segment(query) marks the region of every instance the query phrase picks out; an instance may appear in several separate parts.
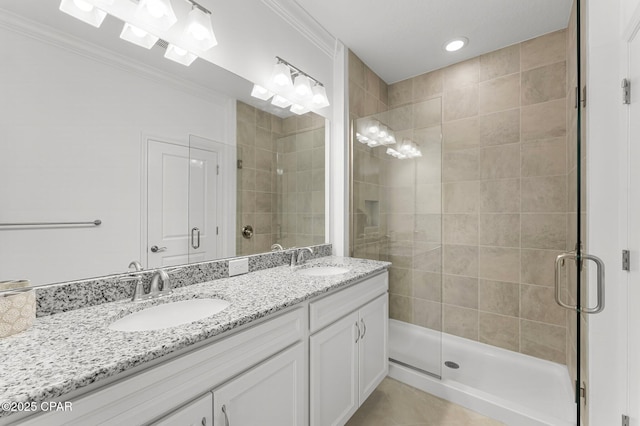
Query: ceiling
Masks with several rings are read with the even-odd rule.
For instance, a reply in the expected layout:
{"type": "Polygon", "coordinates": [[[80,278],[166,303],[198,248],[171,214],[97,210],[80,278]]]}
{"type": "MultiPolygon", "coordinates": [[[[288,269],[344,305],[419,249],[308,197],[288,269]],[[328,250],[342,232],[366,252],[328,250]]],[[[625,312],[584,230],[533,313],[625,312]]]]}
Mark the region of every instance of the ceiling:
{"type": "Polygon", "coordinates": [[[390,84],[544,34],[567,27],[568,21],[573,0],[348,0],[294,0],[302,7],[321,25],[349,48],[386,82],[390,84]],[[447,41],[460,36],[470,39],[468,45],[459,51],[452,53],[444,51],[443,46],[447,41]]]}

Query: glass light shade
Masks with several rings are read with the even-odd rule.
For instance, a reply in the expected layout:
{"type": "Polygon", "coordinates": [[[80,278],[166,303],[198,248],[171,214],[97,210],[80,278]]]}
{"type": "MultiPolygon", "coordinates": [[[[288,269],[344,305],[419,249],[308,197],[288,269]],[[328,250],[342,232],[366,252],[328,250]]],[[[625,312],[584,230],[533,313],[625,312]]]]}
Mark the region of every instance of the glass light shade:
{"type": "Polygon", "coordinates": [[[100,10],[90,3],[84,0],[62,0],[60,4],[59,9],[63,12],[95,27],[100,27],[106,16],[106,12],[100,10]]]}
{"type": "Polygon", "coordinates": [[[185,36],[193,46],[201,50],[207,50],[218,44],[213,31],[210,13],[206,13],[195,6],[189,13],[185,30],[185,36]]]}
{"type": "Polygon", "coordinates": [[[140,19],[150,26],[166,30],[172,26],[178,20],[172,8],[170,0],[140,0],[135,13],[136,18],[140,19]]]}
{"type": "Polygon", "coordinates": [[[126,22],[120,35],[120,38],[142,47],[149,49],[157,42],[159,38],[126,22]]]}
{"type": "Polygon", "coordinates": [[[276,106],[283,108],[289,107],[292,103],[288,100],[280,95],[276,94],[273,98],[271,103],[276,106]]]}
{"type": "Polygon", "coordinates": [[[321,84],[316,84],[312,89],[313,96],[312,101],[313,106],[317,108],[322,108],[326,107],[330,105],[327,96],[325,88],[321,84]]]}
{"type": "Polygon", "coordinates": [[[306,113],[310,111],[309,109],[301,105],[295,104],[293,104],[290,109],[290,111],[298,115],[301,115],[306,113]]]}
{"type": "Polygon", "coordinates": [[[370,135],[377,136],[379,131],[380,131],[380,123],[376,120],[370,120],[367,126],[367,131],[370,135]]]}
{"type": "Polygon", "coordinates": [[[291,75],[289,67],[281,63],[277,63],[274,67],[272,75],[272,80],[275,85],[280,88],[291,88],[293,85],[291,78],[291,75]]]}
{"type": "Polygon", "coordinates": [[[265,101],[272,97],[274,93],[263,87],[259,85],[255,84],[254,85],[251,94],[251,96],[265,101]]]}
{"type": "Polygon", "coordinates": [[[299,97],[304,98],[312,96],[311,86],[310,83],[309,78],[304,75],[300,74],[301,75],[295,76],[294,87],[295,92],[299,97]]]}
{"type": "Polygon", "coordinates": [[[186,66],[189,66],[198,56],[186,50],[172,44],[169,44],[166,50],[164,57],[171,60],[186,66]]]}
{"type": "Polygon", "coordinates": [[[381,125],[378,133],[378,137],[382,139],[384,139],[389,135],[387,126],[383,125],[381,125]]]}

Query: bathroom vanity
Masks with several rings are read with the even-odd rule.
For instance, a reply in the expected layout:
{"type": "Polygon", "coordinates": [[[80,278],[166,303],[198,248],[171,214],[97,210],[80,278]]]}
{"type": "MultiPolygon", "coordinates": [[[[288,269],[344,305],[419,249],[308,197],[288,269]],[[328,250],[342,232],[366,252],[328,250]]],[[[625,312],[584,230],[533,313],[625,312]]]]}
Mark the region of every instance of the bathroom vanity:
{"type": "Polygon", "coordinates": [[[136,303],[124,300],[39,318],[31,330],[0,343],[21,349],[22,360],[12,360],[0,379],[9,385],[0,394],[1,401],[30,402],[39,407],[46,401],[72,402],[72,410],[60,412],[14,413],[1,412],[0,424],[51,425],[121,424],[266,425],[313,425],[344,424],[387,374],[388,263],[358,259],[323,257],[296,268],[283,266],[180,288],[163,301],[136,303]],[[126,332],[112,330],[107,326],[128,313],[166,301],[213,297],[229,301],[229,308],[200,321],[154,331],[126,332]]]}

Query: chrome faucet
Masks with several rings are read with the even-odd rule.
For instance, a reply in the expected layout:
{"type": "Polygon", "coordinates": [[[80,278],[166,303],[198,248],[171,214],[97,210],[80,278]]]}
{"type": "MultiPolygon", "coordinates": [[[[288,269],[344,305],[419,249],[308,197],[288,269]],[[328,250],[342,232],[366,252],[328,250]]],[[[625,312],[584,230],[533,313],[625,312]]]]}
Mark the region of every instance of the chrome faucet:
{"type": "Polygon", "coordinates": [[[142,265],[138,261],[134,260],[133,262],[132,260],[128,266],[129,269],[133,268],[136,272],[142,271],[143,269],[142,265]]]}
{"type": "Polygon", "coordinates": [[[165,270],[159,268],[152,277],[150,293],[152,297],[170,294],[172,293],[169,276],[165,270]],[[159,283],[160,279],[162,282],[162,290],[160,290],[159,283]]]}
{"type": "Polygon", "coordinates": [[[313,249],[309,247],[303,247],[296,251],[294,250],[292,253],[290,266],[293,267],[298,266],[304,264],[305,260],[304,255],[305,252],[309,252],[310,255],[313,255],[313,249]]]}
{"type": "Polygon", "coordinates": [[[276,243],[271,246],[271,251],[284,251],[283,246],[277,243],[276,243]]]}

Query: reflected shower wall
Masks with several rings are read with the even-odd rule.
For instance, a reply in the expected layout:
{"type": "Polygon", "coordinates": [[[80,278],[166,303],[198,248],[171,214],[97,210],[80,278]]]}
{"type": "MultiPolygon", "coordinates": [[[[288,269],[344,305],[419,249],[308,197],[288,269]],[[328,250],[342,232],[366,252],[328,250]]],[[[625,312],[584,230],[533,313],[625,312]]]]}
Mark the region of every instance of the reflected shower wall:
{"type": "Polygon", "coordinates": [[[324,243],[325,197],[324,187],[325,177],[325,118],[313,113],[282,118],[238,101],[237,106],[237,157],[239,161],[237,170],[236,243],[236,255],[248,255],[270,251],[271,244],[278,243],[285,247],[310,245],[324,243]],[[249,224],[253,230],[253,236],[249,239],[242,237],[241,228],[249,224]]]}

